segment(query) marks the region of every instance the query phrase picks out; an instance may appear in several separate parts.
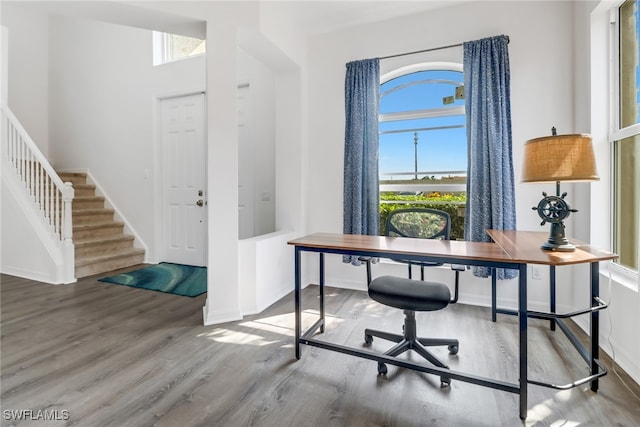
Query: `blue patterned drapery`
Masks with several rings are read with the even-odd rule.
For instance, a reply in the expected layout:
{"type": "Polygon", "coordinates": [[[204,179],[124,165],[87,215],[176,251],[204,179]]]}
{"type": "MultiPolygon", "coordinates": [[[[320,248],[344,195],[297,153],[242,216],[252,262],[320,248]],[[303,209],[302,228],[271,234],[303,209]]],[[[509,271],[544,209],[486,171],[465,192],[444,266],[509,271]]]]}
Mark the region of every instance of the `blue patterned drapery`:
{"type": "MultiPolygon", "coordinates": [[[[510,77],[508,47],[508,38],[504,35],[464,43],[464,74],[466,118],[468,146],[467,202],[466,207],[465,241],[490,241],[486,229],[514,230],[516,225],[510,105],[510,77]]],[[[497,279],[509,279],[517,276],[517,271],[500,269],[497,273],[497,279]]],[[[476,267],[473,274],[480,277],[489,277],[491,270],[485,267],[476,267]]]]}
{"type": "MultiPolygon", "coordinates": [[[[350,62],[346,64],[345,93],[345,116],[344,181],[344,204],[343,233],[348,234],[360,234],[375,235],[379,234],[379,189],[378,166],[378,123],[380,78],[379,71],[379,60],[375,58],[350,62]]],[[[344,256],[344,261],[358,266],[361,262],[355,257],[344,256]]]]}

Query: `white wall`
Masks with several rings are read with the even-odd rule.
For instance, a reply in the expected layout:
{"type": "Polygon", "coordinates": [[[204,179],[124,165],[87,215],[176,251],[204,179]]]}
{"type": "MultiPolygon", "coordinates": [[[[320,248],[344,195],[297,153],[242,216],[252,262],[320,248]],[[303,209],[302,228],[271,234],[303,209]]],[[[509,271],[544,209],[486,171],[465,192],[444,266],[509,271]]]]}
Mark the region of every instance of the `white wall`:
{"type": "Polygon", "coordinates": [[[49,98],[51,157],[56,168],[70,170],[90,170],[108,195],[149,249],[148,260],[160,261],[153,251],[156,246],[156,224],[159,219],[155,203],[157,196],[154,178],[160,178],[159,165],[155,159],[159,141],[155,132],[158,112],[154,109],[157,98],[204,91],[205,87],[204,56],[152,67],[152,31],[70,17],[52,15],[49,22],[50,92],[49,98]]]}
{"type": "Polygon", "coordinates": [[[252,117],[250,140],[244,142],[250,147],[247,154],[250,159],[246,159],[251,166],[253,195],[254,217],[254,233],[252,237],[270,233],[275,231],[275,207],[277,195],[275,185],[275,146],[276,142],[275,125],[276,111],[275,104],[276,100],[275,85],[276,76],[273,70],[261,61],[239,48],[238,53],[238,84],[248,84],[252,101],[250,107],[252,111],[247,113],[252,117]]]}
{"type": "Polygon", "coordinates": [[[44,155],[48,157],[49,150],[48,117],[48,14],[25,10],[14,2],[3,1],[0,6],[2,25],[7,27],[9,43],[8,62],[8,105],[44,155]]]}

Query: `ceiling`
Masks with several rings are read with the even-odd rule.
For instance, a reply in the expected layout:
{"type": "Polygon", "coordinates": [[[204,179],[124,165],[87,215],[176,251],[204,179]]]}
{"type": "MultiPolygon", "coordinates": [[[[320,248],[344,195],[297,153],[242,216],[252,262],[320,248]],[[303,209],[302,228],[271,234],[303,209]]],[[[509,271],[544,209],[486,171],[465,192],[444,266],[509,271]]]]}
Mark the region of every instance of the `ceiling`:
{"type": "Polygon", "coordinates": [[[320,34],[339,30],[358,25],[381,21],[431,10],[447,7],[474,0],[411,0],[407,1],[383,0],[331,0],[327,1],[317,0],[260,0],[267,7],[280,8],[294,19],[310,34],[320,34]]]}
{"type": "MultiPolygon", "coordinates": [[[[320,34],[339,30],[358,25],[375,22],[454,5],[474,0],[337,0],[258,0],[274,16],[282,15],[283,19],[292,19],[309,35],[320,34]]],[[[176,33],[200,38],[204,38],[205,26],[204,22],[162,12],[146,7],[146,1],[115,1],[86,0],[82,1],[20,1],[21,5],[38,9],[44,12],[74,16],[135,27],[176,33]]],[[[201,0],[206,1],[224,1],[222,0],[201,0]]],[[[236,1],[252,1],[250,0],[232,0],[236,1]]]]}

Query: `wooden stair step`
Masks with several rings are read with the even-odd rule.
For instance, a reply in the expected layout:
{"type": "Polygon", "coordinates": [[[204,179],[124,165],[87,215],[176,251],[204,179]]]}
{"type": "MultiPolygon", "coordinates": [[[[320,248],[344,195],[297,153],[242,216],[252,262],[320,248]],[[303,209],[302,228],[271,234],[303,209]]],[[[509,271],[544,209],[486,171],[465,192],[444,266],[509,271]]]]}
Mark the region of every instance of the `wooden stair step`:
{"type": "Polygon", "coordinates": [[[142,264],[144,260],[144,249],[132,248],[131,249],[113,254],[99,255],[78,259],[76,259],[75,273],[77,278],[89,276],[103,273],[118,269],[135,265],[142,264]]]}

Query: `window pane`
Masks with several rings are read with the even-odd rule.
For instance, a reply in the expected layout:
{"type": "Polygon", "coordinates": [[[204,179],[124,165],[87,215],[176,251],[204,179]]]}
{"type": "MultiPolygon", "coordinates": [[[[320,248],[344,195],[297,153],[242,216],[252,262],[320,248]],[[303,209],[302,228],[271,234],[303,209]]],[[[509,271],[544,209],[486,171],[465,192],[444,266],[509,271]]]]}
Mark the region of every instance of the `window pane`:
{"type": "Polygon", "coordinates": [[[387,122],[380,124],[379,155],[379,166],[381,179],[415,179],[416,165],[419,180],[425,176],[431,176],[434,172],[449,171],[458,171],[457,175],[466,175],[467,163],[467,147],[465,123],[465,115],[387,122]],[[397,174],[402,172],[406,175],[397,174]]]}
{"type": "Polygon", "coordinates": [[[615,142],[615,210],[616,214],[615,223],[615,251],[620,255],[619,264],[637,271],[638,269],[638,239],[640,223],[640,134],[632,137],[615,142]]]}
{"type": "Polygon", "coordinates": [[[627,127],[640,122],[640,66],[639,61],[640,37],[639,0],[627,0],[620,8],[620,124],[621,128],[627,127]]]}
{"type": "Polygon", "coordinates": [[[167,52],[167,61],[172,61],[183,58],[200,54],[205,52],[205,41],[199,39],[173,34],[167,34],[166,46],[167,52]]]}
{"type": "Polygon", "coordinates": [[[386,234],[385,222],[389,213],[397,209],[422,207],[446,211],[451,217],[451,239],[460,239],[464,238],[464,217],[466,197],[466,179],[467,159],[466,122],[464,103],[463,72],[451,70],[425,70],[397,77],[381,85],[379,133],[380,211],[381,234],[386,234]]]}
{"type": "Polygon", "coordinates": [[[435,70],[412,73],[395,78],[381,85],[380,91],[381,95],[380,110],[381,114],[393,112],[407,111],[459,106],[464,105],[464,100],[460,95],[464,94],[458,90],[459,95],[456,100],[456,88],[463,86],[463,73],[457,71],[435,70]]]}

